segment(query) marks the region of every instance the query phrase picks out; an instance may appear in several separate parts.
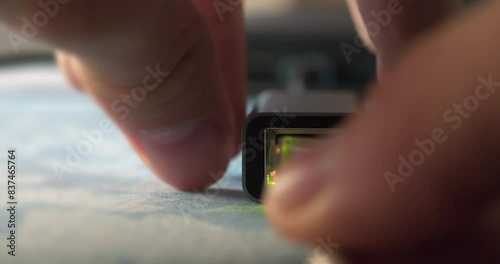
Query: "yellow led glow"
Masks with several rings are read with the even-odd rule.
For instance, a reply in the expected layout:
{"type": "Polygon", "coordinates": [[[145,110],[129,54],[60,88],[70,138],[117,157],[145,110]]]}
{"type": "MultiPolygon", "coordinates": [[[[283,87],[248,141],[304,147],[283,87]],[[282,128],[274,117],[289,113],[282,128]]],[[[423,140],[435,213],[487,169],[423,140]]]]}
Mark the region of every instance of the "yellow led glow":
{"type": "Polygon", "coordinates": [[[276,172],[277,171],[273,171],[271,172],[269,173],[271,174],[266,175],[266,181],[267,185],[275,185],[276,177],[277,179],[276,172]]]}

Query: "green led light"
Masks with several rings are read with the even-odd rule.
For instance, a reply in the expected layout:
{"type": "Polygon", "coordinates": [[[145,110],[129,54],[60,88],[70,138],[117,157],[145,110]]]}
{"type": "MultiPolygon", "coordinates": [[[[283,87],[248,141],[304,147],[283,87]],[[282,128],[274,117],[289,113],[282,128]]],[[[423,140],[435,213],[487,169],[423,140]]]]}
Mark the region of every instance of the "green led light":
{"type": "Polygon", "coordinates": [[[269,175],[266,175],[266,184],[269,185],[275,185],[275,182],[272,180],[271,175],[267,174],[269,175]]]}
{"type": "Polygon", "coordinates": [[[265,183],[264,185],[270,186],[271,185],[275,185],[280,176],[278,171],[286,169],[294,156],[301,152],[308,151],[309,145],[316,141],[318,136],[331,134],[331,129],[296,128],[292,129],[269,128],[265,130],[265,153],[264,157],[265,163],[264,167],[265,183]]]}
{"type": "Polygon", "coordinates": [[[288,154],[290,150],[290,146],[292,145],[295,140],[293,136],[286,136],[284,137],[283,138],[283,142],[284,142],[281,147],[282,155],[286,155],[288,154]]]}

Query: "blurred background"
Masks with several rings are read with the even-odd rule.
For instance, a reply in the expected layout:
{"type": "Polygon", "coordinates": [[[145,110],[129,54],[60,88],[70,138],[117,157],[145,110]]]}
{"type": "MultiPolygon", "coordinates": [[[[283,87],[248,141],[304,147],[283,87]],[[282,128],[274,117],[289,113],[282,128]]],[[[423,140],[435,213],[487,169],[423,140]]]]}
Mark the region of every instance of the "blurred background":
{"type": "MultiPolygon", "coordinates": [[[[272,1],[260,0],[244,1],[247,17],[248,47],[249,55],[249,90],[251,94],[270,88],[284,88],[299,75],[300,79],[312,88],[359,89],[370,79],[374,71],[374,59],[365,49],[356,47],[355,42],[355,32],[349,17],[344,0],[278,0],[272,1]],[[344,55],[340,46],[342,42],[356,48],[359,53],[352,55],[348,60],[344,55]]],[[[33,43],[23,44],[19,53],[15,53],[6,37],[7,29],[3,27],[0,31],[0,65],[38,61],[52,61],[52,56],[45,47],[33,43]]]]}

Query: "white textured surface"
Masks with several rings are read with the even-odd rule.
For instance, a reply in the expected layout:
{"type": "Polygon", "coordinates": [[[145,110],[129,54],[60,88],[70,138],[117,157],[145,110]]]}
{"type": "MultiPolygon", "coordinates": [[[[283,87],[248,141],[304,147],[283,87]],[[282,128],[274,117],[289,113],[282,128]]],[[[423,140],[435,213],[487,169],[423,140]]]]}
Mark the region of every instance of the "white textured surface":
{"type": "MultiPolygon", "coordinates": [[[[54,66],[46,67],[33,66],[14,70],[0,69],[0,164],[6,164],[6,148],[15,147],[19,155],[18,194],[20,208],[18,212],[18,258],[7,257],[5,244],[7,215],[4,209],[0,210],[0,263],[35,263],[39,264],[76,263],[302,263],[307,256],[307,250],[282,240],[270,229],[263,215],[262,207],[249,201],[242,192],[238,161],[232,166],[224,179],[206,194],[191,194],[181,193],[162,183],[143,165],[118,131],[104,135],[104,140],[70,173],[58,177],[52,168],[54,162],[64,163],[68,147],[74,147],[85,138],[81,131],[95,129],[105,117],[91,100],[67,87],[54,66]]],[[[0,179],[0,208],[6,204],[6,180],[0,179]]],[[[5,172],[0,171],[0,177],[5,177],[5,172]]]]}

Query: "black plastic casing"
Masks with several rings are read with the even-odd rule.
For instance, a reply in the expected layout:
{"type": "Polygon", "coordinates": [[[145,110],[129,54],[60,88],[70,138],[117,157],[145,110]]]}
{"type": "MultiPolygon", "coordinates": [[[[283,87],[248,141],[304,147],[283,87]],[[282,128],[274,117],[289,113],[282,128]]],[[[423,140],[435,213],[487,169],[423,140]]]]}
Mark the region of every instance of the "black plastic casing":
{"type": "Polygon", "coordinates": [[[347,115],[345,114],[315,114],[293,113],[280,114],[272,113],[259,113],[250,117],[244,127],[243,134],[242,157],[242,164],[243,188],[251,200],[260,203],[265,186],[265,130],[269,128],[333,128],[338,127],[340,123],[347,115]]]}

